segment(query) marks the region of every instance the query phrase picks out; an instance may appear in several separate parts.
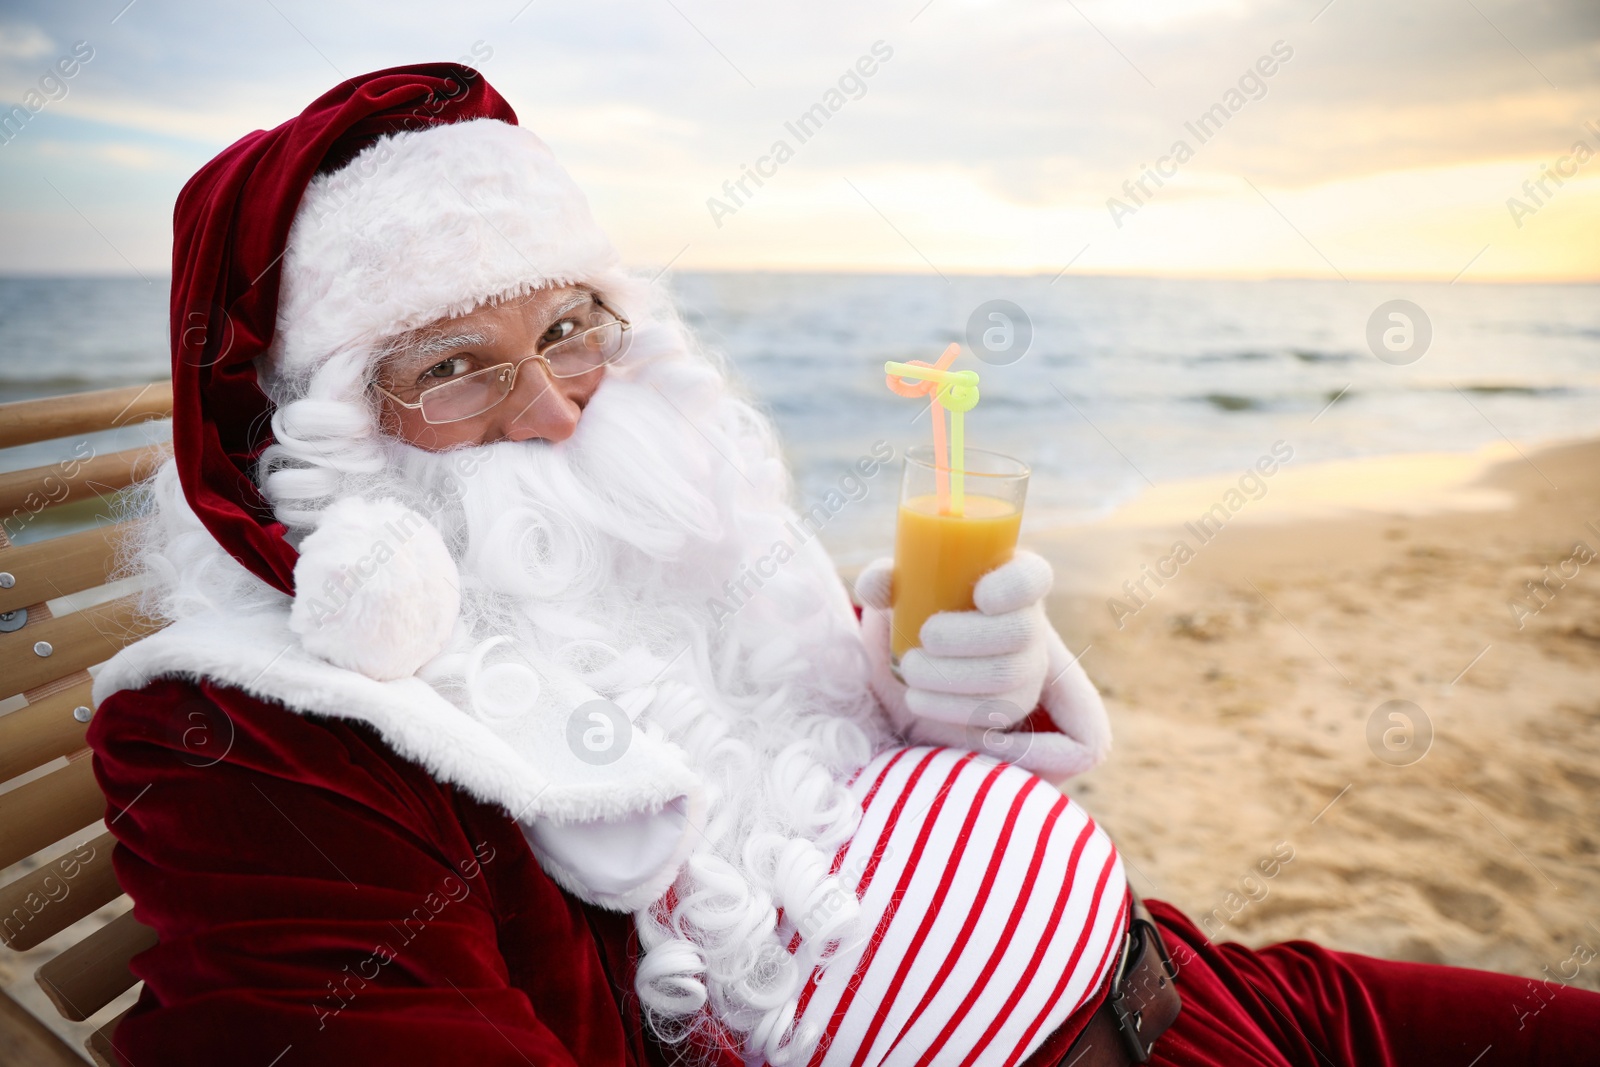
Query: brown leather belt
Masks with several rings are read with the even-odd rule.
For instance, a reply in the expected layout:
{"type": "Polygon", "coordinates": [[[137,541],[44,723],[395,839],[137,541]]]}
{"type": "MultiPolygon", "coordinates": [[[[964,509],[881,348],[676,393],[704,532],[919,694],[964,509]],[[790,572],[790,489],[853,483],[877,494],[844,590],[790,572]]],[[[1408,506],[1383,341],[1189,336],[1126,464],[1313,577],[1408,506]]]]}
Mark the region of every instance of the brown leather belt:
{"type": "Polygon", "coordinates": [[[1135,897],[1129,927],[1110,979],[1112,990],[1068,1052],[1059,1062],[1059,1067],[1125,1067],[1146,1062],[1157,1039],[1170,1027],[1180,1013],[1181,1001],[1175,982],[1177,975],[1158,930],[1141,902],[1135,897]]]}

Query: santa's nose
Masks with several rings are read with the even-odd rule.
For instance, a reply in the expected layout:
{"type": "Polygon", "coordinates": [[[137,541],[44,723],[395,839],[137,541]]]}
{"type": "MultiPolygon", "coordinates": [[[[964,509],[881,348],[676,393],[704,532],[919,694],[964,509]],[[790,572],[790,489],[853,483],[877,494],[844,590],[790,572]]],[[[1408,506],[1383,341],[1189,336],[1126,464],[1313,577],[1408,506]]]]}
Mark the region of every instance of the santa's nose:
{"type": "Polygon", "coordinates": [[[503,439],[515,441],[542,439],[554,442],[565,441],[575,430],[582,410],[574,397],[567,395],[560,380],[550,378],[542,364],[531,362],[520,373],[514,390],[500,406],[505,412],[501,427],[503,439]]]}

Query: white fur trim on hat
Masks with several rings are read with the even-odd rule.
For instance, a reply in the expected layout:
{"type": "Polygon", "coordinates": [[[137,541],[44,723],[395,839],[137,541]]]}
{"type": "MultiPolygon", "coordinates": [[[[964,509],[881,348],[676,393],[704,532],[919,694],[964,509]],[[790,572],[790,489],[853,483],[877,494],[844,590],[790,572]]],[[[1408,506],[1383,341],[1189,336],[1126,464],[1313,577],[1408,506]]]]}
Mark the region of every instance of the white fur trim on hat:
{"type": "Polygon", "coordinates": [[[460,610],[459,572],[440,534],[423,516],[393,500],[371,501],[352,496],[328,506],[316,530],[304,539],[294,573],[296,593],[288,624],[308,652],[328,662],[381,681],[408,677],[444,649],[460,610]]]}
{"type": "Polygon", "coordinates": [[[388,337],[442,318],[466,313],[492,298],[593,279],[615,268],[617,253],[593,219],[585,196],[543,142],[531,131],[493,119],[480,119],[387,135],[364,149],[340,170],[315,178],[305,191],[290,231],[284,257],[275,337],[266,364],[272,378],[302,377],[336,351],[351,344],[388,337]]]}

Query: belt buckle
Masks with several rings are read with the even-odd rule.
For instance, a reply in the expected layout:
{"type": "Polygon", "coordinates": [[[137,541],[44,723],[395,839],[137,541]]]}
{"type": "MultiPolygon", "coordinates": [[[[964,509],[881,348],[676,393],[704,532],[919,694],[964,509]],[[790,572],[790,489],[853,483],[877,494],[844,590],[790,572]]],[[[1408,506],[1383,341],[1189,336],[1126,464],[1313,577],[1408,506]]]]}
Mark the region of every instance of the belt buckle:
{"type": "Polygon", "coordinates": [[[1143,1009],[1130,1009],[1127,1004],[1127,980],[1142,961],[1145,951],[1153,940],[1160,956],[1164,979],[1169,982],[1175,979],[1174,971],[1164,945],[1154,927],[1143,919],[1134,918],[1125,937],[1122,959],[1109,998],[1119,1033],[1133,1063],[1142,1064],[1149,1060],[1154,1042],[1146,1043],[1141,1036],[1143,1021],[1143,1009]]]}

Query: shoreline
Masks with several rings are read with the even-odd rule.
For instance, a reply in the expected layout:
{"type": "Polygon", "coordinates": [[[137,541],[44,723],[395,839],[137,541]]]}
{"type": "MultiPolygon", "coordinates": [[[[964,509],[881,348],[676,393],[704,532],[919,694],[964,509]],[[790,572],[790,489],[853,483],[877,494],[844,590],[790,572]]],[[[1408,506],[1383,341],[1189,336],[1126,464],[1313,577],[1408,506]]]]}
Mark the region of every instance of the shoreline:
{"type": "Polygon", "coordinates": [[[1470,454],[1389,457],[1284,469],[1178,566],[1171,561],[1173,544],[1232,480],[1207,479],[1156,487],[1100,521],[1036,533],[1027,542],[1058,568],[1049,614],[1107,700],[1117,744],[1106,765],[1066,786],[1117,839],[1137,891],[1176,903],[1216,938],[1258,944],[1299,937],[1372,955],[1488,968],[1600,989],[1600,962],[1573,968],[1575,944],[1600,951],[1600,831],[1600,693],[1600,438],[1527,449],[1501,444],[1470,454]],[[1169,573],[1159,586],[1145,568],[1169,573]]]}
{"type": "MultiPolygon", "coordinates": [[[[1113,528],[1164,528],[1186,521],[1214,506],[1231,491],[1240,490],[1246,501],[1234,514],[1251,522],[1289,522],[1342,517],[1352,513],[1423,514],[1433,512],[1491,510],[1510,506],[1515,500],[1506,490],[1480,484],[1494,467],[1520,458],[1516,449],[1502,441],[1468,452],[1403,453],[1309,463],[1266,463],[1273,473],[1255,467],[1261,487],[1257,496],[1238,483],[1251,472],[1160,482],[1092,524],[1113,528]]],[[[1584,442],[1553,442],[1545,448],[1584,442]]]]}
{"type": "Polygon", "coordinates": [[[1507,442],[1495,442],[1470,452],[1400,453],[1298,464],[1264,452],[1257,464],[1234,473],[1159,482],[1101,515],[1079,522],[1059,522],[1024,532],[1024,542],[1069,565],[1057,575],[1056,591],[1081,595],[1105,590],[1103,571],[1124,573],[1135,582],[1146,576],[1143,592],[1123,593],[1131,599],[1162,589],[1162,579],[1173,580],[1172,567],[1157,566],[1179,540],[1196,556],[1225,531],[1333,523],[1382,516],[1413,517],[1505,511],[1516,506],[1516,490],[1493,476],[1497,469],[1523,463],[1524,456],[1600,443],[1599,437],[1554,441],[1523,449],[1507,442]]]}

